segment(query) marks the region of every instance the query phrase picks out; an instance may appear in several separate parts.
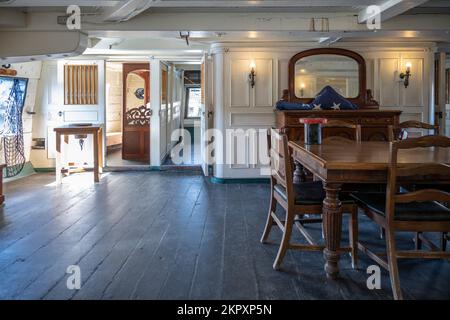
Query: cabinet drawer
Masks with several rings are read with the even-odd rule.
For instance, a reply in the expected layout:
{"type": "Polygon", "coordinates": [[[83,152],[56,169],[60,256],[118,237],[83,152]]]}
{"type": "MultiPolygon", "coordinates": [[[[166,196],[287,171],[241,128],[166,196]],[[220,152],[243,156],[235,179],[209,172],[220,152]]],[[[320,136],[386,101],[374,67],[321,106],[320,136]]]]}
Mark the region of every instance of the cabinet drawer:
{"type": "Polygon", "coordinates": [[[389,125],[394,124],[394,119],[392,118],[387,118],[385,117],[381,118],[375,117],[377,118],[363,118],[361,119],[361,123],[362,125],[366,124],[371,125],[389,125]]]}

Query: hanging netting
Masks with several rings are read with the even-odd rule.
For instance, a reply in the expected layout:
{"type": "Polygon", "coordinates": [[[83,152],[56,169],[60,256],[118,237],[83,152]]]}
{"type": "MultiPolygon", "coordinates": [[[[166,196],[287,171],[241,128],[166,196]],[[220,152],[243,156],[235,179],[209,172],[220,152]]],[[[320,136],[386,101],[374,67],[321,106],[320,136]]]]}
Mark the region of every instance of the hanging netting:
{"type": "Polygon", "coordinates": [[[25,92],[27,83],[26,79],[15,79],[7,101],[4,116],[4,126],[2,132],[2,141],[6,167],[3,173],[3,177],[13,177],[20,173],[24,166],[25,162],[24,144],[22,118],[22,114],[24,103],[25,92]]]}

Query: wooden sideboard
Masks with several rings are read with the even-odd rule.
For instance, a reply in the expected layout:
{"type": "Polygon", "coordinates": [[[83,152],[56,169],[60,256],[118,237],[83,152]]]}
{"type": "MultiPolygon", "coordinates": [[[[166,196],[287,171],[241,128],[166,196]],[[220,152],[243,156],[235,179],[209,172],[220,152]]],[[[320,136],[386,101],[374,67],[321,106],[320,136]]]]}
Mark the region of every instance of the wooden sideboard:
{"type": "MultiPolygon", "coordinates": [[[[303,125],[299,121],[300,118],[323,118],[340,120],[361,125],[362,135],[362,140],[367,141],[389,141],[389,128],[398,126],[399,122],[400,110],[358,109],[360,110],[279,110],[275,111],[276,117],[276,127],[284,132],[288,135],[289,140],[302,140],[304,135],[304,130],[303,125]]],[[[337,135],[353,139],[354,130],[346,128],[327,128],[323,130],[325,138],[329,132],[333,136],[337,135]]]]}

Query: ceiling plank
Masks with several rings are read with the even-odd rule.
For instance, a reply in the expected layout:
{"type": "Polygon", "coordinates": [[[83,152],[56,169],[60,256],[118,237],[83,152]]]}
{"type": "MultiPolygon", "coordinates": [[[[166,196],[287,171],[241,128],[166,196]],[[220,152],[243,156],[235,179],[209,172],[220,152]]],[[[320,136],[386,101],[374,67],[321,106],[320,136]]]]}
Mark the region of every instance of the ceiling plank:
{"type": "MultiPolygon", "coordinates": [[[[388,20],[401,14],[407,11],[423,4],[429,0],[387,0],[380,4],[379,4],[381,16],[380,17],[381,22],[388,20]]],[[[358,23],[366,23],[368,20],[373,18],[373,14],[367,12],[367,7],[359,12],[358,17],[358,23]]]]}
{"type": "Polygon", "coordinates": [[[57,1],[53,0],[38,0],[40,1],[32,0],[14,0],[4,3],[0,3],[0,7],[51,7],[58,6],[56,7],[73,5],[84,6],[115,6],[123,0],[61,0],[57,1]]]}
{"type": "Polygon", "coordinates": [[[160,1],[161,0],[128,0],[113,7],[105,9],[100,20],[108,22],[120,22],[127,21],[131,19],[144,11],[148,9],[160,1]]]}
{"type": "Polygon", "coordinates": [[[350,8],[356,5],[368,5],[374,1],[372,0],[361,0],[357,1],[353,0],[332,0],[334,1],[326,0],[265,0],[261,1],[229,0],[173,0],[169,1],[163,0],[154,5],[155,7],[174,8],[227,8],[250,7],[288,7],[350,7],[350,8]]]}

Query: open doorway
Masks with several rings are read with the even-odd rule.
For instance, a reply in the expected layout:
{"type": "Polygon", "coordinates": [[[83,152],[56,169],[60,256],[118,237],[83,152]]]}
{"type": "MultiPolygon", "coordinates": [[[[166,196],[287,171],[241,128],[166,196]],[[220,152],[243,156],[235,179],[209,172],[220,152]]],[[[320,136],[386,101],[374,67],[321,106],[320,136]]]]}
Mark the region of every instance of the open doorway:
{"type": "Polygon", "coordinates": [[[106,163],[107,167],[139,166],[148,166],[150,157],[150,119],[151,115],[150,96],[150,74],[149,63],[107,62],[106,67],[106,163]]]}
{"type": "MultiPolygon", "coordinates": [[[[200,125],[202,108],[201,103],[202,92],[201,85],[201,68],[200,64],[191,64],[176,63],[173,68],[180,74],[179,82],[174,82],[172,88],[170,87],[174,105],[178,105],[180,112],[180,128],[184,129],[186,140],[182,149],[180,147],[181,139],[170,148],[168,155],[163,163],[163,167],[167,168],[174,167],[180,167],[189,168],[194,167],[200,169],[201,162],[200,139],[200,125]]],[[[170,139],[172,132],[167,132],[167,137],[170,139]]]]}

